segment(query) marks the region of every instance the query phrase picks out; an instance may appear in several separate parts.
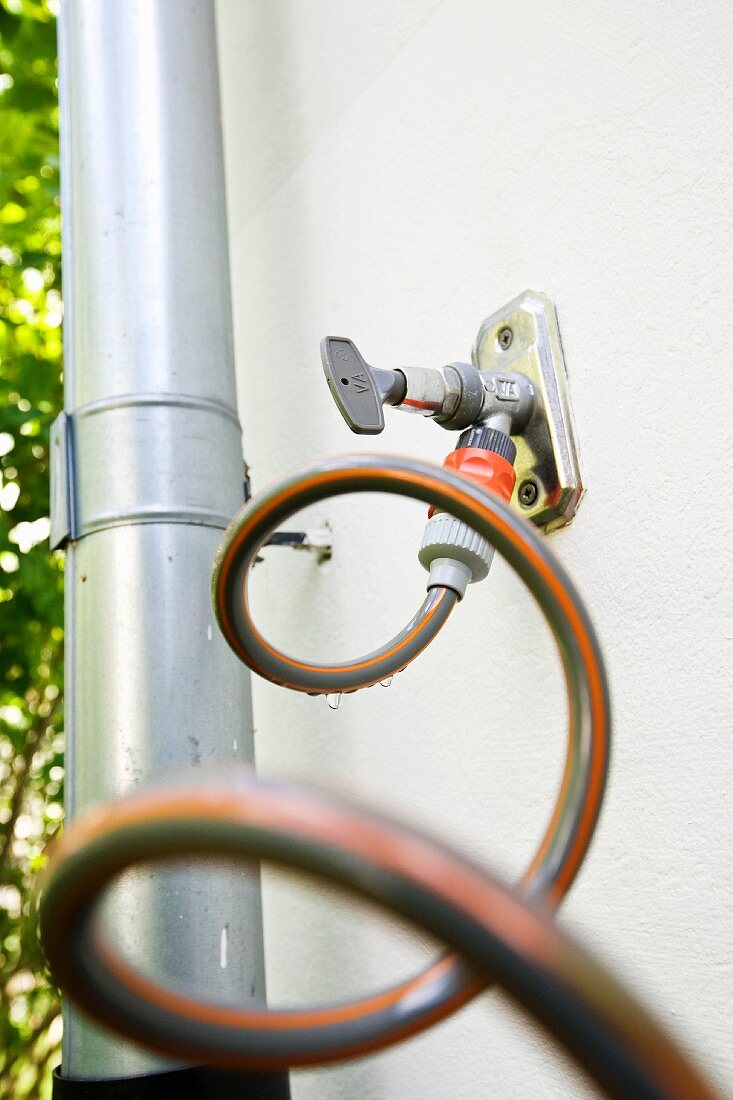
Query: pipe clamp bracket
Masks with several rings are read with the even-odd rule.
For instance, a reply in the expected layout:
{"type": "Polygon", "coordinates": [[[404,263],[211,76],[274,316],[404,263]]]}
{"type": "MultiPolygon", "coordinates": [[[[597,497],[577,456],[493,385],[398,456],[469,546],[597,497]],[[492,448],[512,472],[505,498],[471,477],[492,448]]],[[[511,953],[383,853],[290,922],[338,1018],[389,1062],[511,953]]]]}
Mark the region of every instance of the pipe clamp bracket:
{"type": "Polygon", "coordinates": [[[93,402],[58,416],[51,429],[51,547],[56,548],[106,528],[145,523],[176,523],[212,527],[224,530],[243,499],[243,468],[240,425],[235,411],[220,401],[186,395],[136,393],[93,402]]]}

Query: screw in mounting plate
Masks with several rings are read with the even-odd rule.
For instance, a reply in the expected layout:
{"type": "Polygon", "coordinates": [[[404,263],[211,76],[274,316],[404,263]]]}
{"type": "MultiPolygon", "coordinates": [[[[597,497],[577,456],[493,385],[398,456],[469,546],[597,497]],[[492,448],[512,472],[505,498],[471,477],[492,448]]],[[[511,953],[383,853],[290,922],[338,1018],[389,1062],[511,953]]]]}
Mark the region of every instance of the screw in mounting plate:
{"type": "Polygon", "coordinates": [[[518,497],[520,504],[524,507],[528,508],[535,504],[538,498],[538,487],[535,481],[529,480],[525,480],[520,486],[518,493],[518,497]]]}
{"type": "Polygon", "coordinates": [[[511,345],[513,341],[513,330],[508,326],[501,328],[497,335],[497,341],[501,350],[507,350],[511,345]]]}

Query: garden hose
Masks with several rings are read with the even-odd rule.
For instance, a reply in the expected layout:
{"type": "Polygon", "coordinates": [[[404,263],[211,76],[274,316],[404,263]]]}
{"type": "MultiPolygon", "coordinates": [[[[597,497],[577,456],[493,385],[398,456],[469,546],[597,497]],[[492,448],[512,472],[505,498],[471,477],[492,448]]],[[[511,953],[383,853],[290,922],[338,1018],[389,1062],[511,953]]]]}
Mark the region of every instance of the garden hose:
{"type": "MultiPolygon", "coordinates": [[[[529,584],[552,624],[554,614],[550,578],[558,567],[536,536],[493,492],[479,491],[477,481],[413,460],[392,456],[346,456],[323,461],[307,471],[298,471],[272,489],[248,501],[231,522],[218,551],[212,578],[213,603],[219,625],[232,650],[257,674],[281,686],[312,694],[335,694],[372,686],[406,667],[434,638],[459,600],[455,590],[446,586],[430,587],[422,606],[403,630],[383,646],[359,659],[329,664],[307,662],[280,651],[264,638],[252,621],[247,592],[247,577],[263,541],[294,512],[313,502],[349,492],[378,491],[416,497],[460,520],[460,511],[469,509],[465,523],[498,549],[529,584]],[[528,556],[537,563],[534,569],[526,569],[528,556]],[[528,578],[530,574],[535,578],[534,588],[528,578]]],[[[566,580],[568,598],[584,618],[579,600],[566,580]]]]}
{"type": "MultiPolygon", "coordinates": [[[[365,1026],[356,1044],[346,1027],[340,1035],[332,1029],[326,1048],[303,1042],[285,1023],[285,1045],[276,1023],[310,1013],[250,1011],[198,1001],[154,984],[118,955],[96,921],[94,908],[106,888],[125,868],[155,859],[212,856],[234,859],[263,858],[328,879],[399,914],[448,943],[546,1027],[612,1098],[632,1100],[716,1100],[716,1093],[641,1006],[586,953],[556,928],[548,911],[519,897],[481,868],[420,833],[308,787],[262,779],[243,767],[239,772],[135,795],[83,814],[61,840],[44,877],[40,917],[43,939],[55,975],[68,994],[103,1024],[144,1045],[179,1058],[244,1069],[278,1068],[351,1057],[385,1045],[378,1028],[365,1026]]],[[[390,1037],[393,1041],[411,1034],[410,1023],[396,1017],[390,1037]]]]}
{"type": "Polygon", "coordinates": [[[143,1045],[181,1059],[243,1070],[269,1070],[345,1060],[383,1048],[429,1027],[495,981],[554,1035],[611,1097],[627,1100],[715,1100],[715,1092],[640,1006],[552,923],[552,913],[577,875],[595,827],[606,781],[609,741],[609,700],[603,665],[596,637],[574,588],[534,531],[496,495],[452,471],[400,458],[352,457],[332,459],[288,478],[246,504],[227,529],[214,570],[214,597],[218,618],[232,648],[254,671],[302,691],[352,690],[382,678],[390,661],[402,666],[426,645],[458,597],[447,589],[433,589],[416,620],[391,643],[361,661],[329,666],[306,664],[277,651],[260,635],[247,610],[247,575],[263,542],[295,511],[318,500],[350,492],[385,491],[424,500],[470,527],[507,558],[540,604],[559,646],[569,698],[569,734],[565,770],[554,812],[533,861],[514,892],[480,868],[426,836],[310,788],[260,778],[244,769],[137,794],[80,815],[56,845],[40,884],[40,930],[52,970],[61,987],[97,1020],[143,1045]],[[107,888],[126,869],[146,861],[202,857],[265,859],[328,879],[399,914],[446,942],[453,951],[416,977],[363,1000],[309,1009],[245,1009],[198,1000],[154,982],[122,957],[104,933],[98,907],[107,888]]]}
{"type": "MultiPolygon", "coordinates": [[[[332,676],[349,676],[353,665],[312,666],[280,653],[262,638],[248,615],[246,582],[249,569],[271,532],[300,508],[324,498],[352,492],[384,491],[413,497],[438,506],[475,529],[507,558],[538,600],[551,626],[561,654],[569,697],[569,731],[565,770],[554,812],[535,856],[520,882],[520,891],[554,909],[572,884],[590,843],[603,796],[609,749],[609,700],[601,656],[594,633],[574,588],[534,530],[499,498],[467,478],[438,467],[398,457],[347,456],[328,460],[286,479],[249,501],[227,529],[214,570],[214,599],[220,623],[234,651],[256,671],[288,681],[296,674],[298,690],[333,690],[344,684],[332,676]]],[[[485,987],[485,981],[459,956],[449,954],[417,976],[379,994],[344,1005],[293,1013],[258,1014],[258,1030],[247,1034],[254,1043],[252,1058],[279,1056],[281,1065],[304,1059],[327,1060],[378,1048],[429,1026],[467,1002],[485,987]],[[255,1046],[262,1029],[270,1034],[265,1050],[255,1046]]],[[[414,627],[421,646],[428,643],[431,627],[414,627]]],[[[438,608],[453,595],[437,592],[438,608]]],[[[349,682],[354,685],[364,676],[358,667],[349,682]]],[[[402,649],[401,664],[405,658],[410,641],[402,649]]]]}
{"type": "MultiPolygon", "coordinates": [[[[220,628],[235,653],[257,674],[280,686],[312,695],[347,693],[383,682],[401,671],[421,653],[440,631],[460,598],[455,591],[445,586],[430,588],[418,611],[402,630],[385,644],[361,658],[326,665],[302,661],[275,648],[258,631],[251,618],[246,591],[247,574],[258,554],[249,555],[254,538],[248,525],[240,542],[240,521],[249,521],[248,502],[229,527],[218,552],[212,581],[215,611],[220,628]]],[[[252,503],[260,503],[262,499],[259,495],[252,503]]]]}

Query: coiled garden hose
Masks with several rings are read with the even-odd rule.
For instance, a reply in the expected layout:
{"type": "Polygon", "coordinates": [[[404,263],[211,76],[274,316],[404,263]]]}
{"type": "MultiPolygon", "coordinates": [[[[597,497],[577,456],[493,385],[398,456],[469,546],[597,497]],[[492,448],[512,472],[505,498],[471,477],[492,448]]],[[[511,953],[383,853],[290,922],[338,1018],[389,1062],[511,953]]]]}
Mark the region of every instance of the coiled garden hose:
{"type": "MultiPolygon", "coordinates": [[[[247,577],[263,541],[297,510],[316,501],[351,492],[378,491],[410,496],[423,500],[461,519],[461,509],[470,517],[465,521],[497,548],[526,581],[551,622],[557,619],[551,594],[551,578],[558,568],[540,540],[495,494],[481,490],[473,480],[433,466],[395,456],[344,456],[322,462],[310,469],[297,472],[250,501],[238,512],[228,527],[217,555],[212,578],[212,596],[219,626],[232,649],[255,673],[277,684],[311,694],[341,693],[371,686],[400,671],[420,653],[436,635],[459,600],[454,590],[445,586],[431,588],[416,615],[398,635],[374,652],[355,660],[331,664],[309,663],[278,650],[263,637],[252,620],[247,593],[247,577]],[[527,568],[530,558],[535,568],[527,568]]],[[[567,597],[584,618],[581,605],[566,580],[567,597]]]]}
{"type": "MultiPolygon", "coordinates": [[[[197,1001],[156,985],[120,958],[95,921],[95,903],[117,874],[140,861],[191,856],[269,859],[331,880],[398,913],[458,949],[484,979],[492,979],[545,1026],[612,1097],[623,1100],[716,1100],[715,1092],[638,1003],[584,952],[554,925],[548,913],[522,899],[482,869],[424,835],[311,788],[262,779],[243,769],[212,780],[142,793],[84,814],[62,838],[45,876],[41,908],[41,931],[55,975],[70,996],[101,1022],[142,1044],[175,1056],[241,1069],[274,1068],[347,1058],[385,1045],[378,1028],[363,1025],[358,1042],[331,1030],[326,1047],[303,1042],[288,1025],[295,1015],[306,1021],[310,1013],[250,1011],[197,1001]],[[285,1026],[285,1043],[277,1021],[285,1026]]],[[[391,1041],[410,1035],[410,1023],[394,1018],[391,1041]]]]}
{"type": "Polygon", "coordinates": [[[313,693],[348,691],[377,682],[406,665],[433,637],[458,599],[449,589],[433,589],[412,623],[390,643],[359,661],[328,665],[304,663],[270,646],[253,624],[247,603],[247,575],[263,543],[291,514],[315,501],[346,493],[380,491],[410,496],[435,505],[472,527],[509,561],[538,601],[552,629],[561,655],[569,697],[569,735],[565,769],[554,812],[538,849],[515,894],[449,850],[404,827],[379,820],[314,791],[246,776],[142,793],[79,817],[59,843],[43,878],[40,912],[41,933],[54,974],[69,994],[104,1023],[148,1046],[208,1063],[254,1069],[337,1061],[376,1050],[416,1033],[451,1013],[495,980],[537,1016],[613,1096],[672,1100],[712,1098],[713,1092],[634,1003],[548,921],[575,878],[593,834],[605,787],[609,744],[609,700],[602,659],[595,635],[574,587],[535,532],[501,500],[469,480],[444,469],[398,457],[352,456],[328,460],[285,479],[247,503],[228,527],[214,567],[213,592],[218,620],[231,647],[256,673],[297,690],[313,693]],[[395,910],[445,940],[458,954],[445,956],[416,977],[373,996],[346,1004],[303,1010],[244,1010],[197,1001],[155,983],[128,964],[105,938],[95,914],[97,901],[111,880],[126,867],[143,860],[198,854],[267,858],[328,877],[395,910]]]}
{"type": "MultiPolygon", "coordinates": [[[[212,580],[212,593],[218,623],[231,648],[257,674],[281,686],[310,694],[338,694],[372,686],[387,679],[403,669],[427,647],[445,623],[459,598],[456,592],[443,586],[430,589],[413,619],[390,641],[362,658],[327,665],[302,661],[275,648],[259,632],[251,617],[247,595],[247,578],[262,542],[260,536],[264,523],[270,523],[270,513],[258,507],[269,503],[271,494],[264,493],[249,501],[230,523],[217,555],[212,580]]],[[[278,516],[275,527],[307,503],[340,493],[358,491],[363,484],[358,466],[346,464],[338,473],[338,483],[327,474],[331,464],[324,463],[309,471],[295,475],[279,486],[282,491],[277,500],[278,516]],[[347,469],[352,471],[349,487],[341,487],[347,469]]],[[[379,465],[385,476],[379,488],[385,491],[400,491],[386,488],[389,462],[379,465]]]]}

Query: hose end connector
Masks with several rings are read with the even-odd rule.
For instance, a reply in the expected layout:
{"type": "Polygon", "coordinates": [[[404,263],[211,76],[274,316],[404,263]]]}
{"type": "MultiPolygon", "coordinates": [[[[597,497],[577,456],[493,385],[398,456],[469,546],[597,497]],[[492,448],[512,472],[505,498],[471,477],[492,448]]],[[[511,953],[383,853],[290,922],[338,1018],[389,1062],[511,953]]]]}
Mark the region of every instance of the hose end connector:
{"type": "Polygon", "coordinates": [[[451,588],[462,598],[469,584],[484,579],[488,574],[494,551],[492,546],[465,523],[443,512],[438,512],[428,520],[418,554],[419,561],[429,573],[428,588],[443,586],[451,588]]]}
{"type": "MultiPolygon", "coordinates": [[[[429,573],[428,589],[439,586],[451,588],[462,598],[465,594],[468,584],[483,580],[488,574],[494,554],[493,546],[466,524],[444,512],[431,509],[418,556],[420,562],[429,573]]],[[[444,466],[477,482],[508,502],[511,497],[516,479],[513,463],[516,453],[515,445],[506,433],[487,425],[477,425],[463,432],[459,438],[457,448],[447,456],[444,466]]]]}

